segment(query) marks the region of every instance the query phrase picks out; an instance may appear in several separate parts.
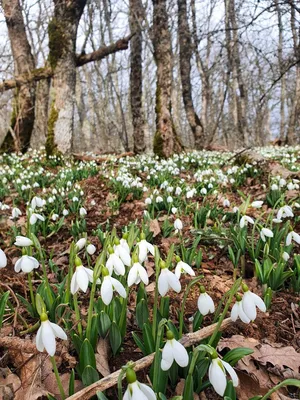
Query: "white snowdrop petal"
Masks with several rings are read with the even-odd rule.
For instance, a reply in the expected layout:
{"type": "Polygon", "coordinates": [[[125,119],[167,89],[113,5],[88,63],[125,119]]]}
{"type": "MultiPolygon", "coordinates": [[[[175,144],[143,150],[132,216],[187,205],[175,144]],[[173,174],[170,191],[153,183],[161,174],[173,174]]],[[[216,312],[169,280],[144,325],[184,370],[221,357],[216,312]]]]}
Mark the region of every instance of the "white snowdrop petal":
{"type": "Polygon", "coordinates": [[[148,285],[149,281],[148,275],[146,269],[144,268],[140,265],[139,267],[138,265],[138,273],[141,279],[145,285],[148,285]]]}
{"type": "Polygon", "coordinates": [[[232,366],[228,363],[222,360],[221,361],[222,363],[229,374],[233,383],[233,386],[236,387],[238,386],[239,380],[237,375],[235,371],[232,366]]]}
{"type": "Polygon", "coordinates": [[[71,281],[71,285],[70,289],[72,294],[74,295],[79,289],[79,285],[77,283],[76,274],[76,270],[72,277],[71,281]]]}
{"type": "Polygon", "coordinates": [[[113,286],[118,293],[121,297],[126,298],[126,291],[123,285],[116,279],[111,277],[110,279],[113,286]]]}
{"type": "Polygon", "coordinates": [[[252,292],[250,292],[251,294],[252,299],[254,303],[262,312],[266,312],[266,306],[264,302],[259,296],[252,292]]]}
{"type": "Polygon", "coordinates": [[[19,258],[15,264],[14,268],[15,272],[20,272],[21,270],[21,264],[22,258],[20,258],[20,260],[19,258]]]}
{"type": "Polygon", "coordinates": [[[42,352],[44,351],[44,347],[42,339],[42,326],[40,326],[40,328],[38,330],[36,337],[36,346],[38,351],[42,352]]]}
{"type": "Polygon", "coordinates": [[[124,394],[123,399],[124,400],[130,400],[131,397],[129,393],[129,389],[127,389],[124,394]]]}
{"type": "Polygon", "coordinates": [[[177,276],[176,278],[176,275],[171,272],[172,271],[167,270],[167,274],[168,284],[175,292],[179,293],[181,290],[181,285],[179,280],[177,276]]]}
{"type": "Polygon", "coordinates": [[[89,282],[93,283],[93,270],[89,269],[90,268],[83,267],[85,272],[86,272],[87,276],[88,276],[89,282]]]}
{"type": "Polygon", "coordinates": [[[42,322],[42,331],[41,336],[42,334],[42,339],[44,346],[46,350],[50,356],[54,356],[56,350],[56,346],[55,337],[52,329],[50,324],[48,320],[44,322],[42,322]]]}
{"type": "Polygon", "coordinates": [[[6,267],[7,263],[7,258],[3,250],[0,249],[0,268],[2,268],[6,267]]]}
{"type": "Polygon", "coordinates": [[[218,360],[221,361],[218,359],[213,359],[211,363],[209,369],[209,380],[213,387],[216,392],[221,396],[223,396],[227,385],[227,382],[226,377],[222,369],[218,364],[218,360]]]}
{"type": "Polygon", "coordinates": [[[88,275],[87,275],[83,266],[80,266],[75,269],[77,270],[76,279],[77,283],[82,291],[85,293],[87,290],[89,282],[88,275]]]}
{"type": "Polygon", "coordinates": [[[148,385],[141,383],[139,383],[139,385],[140,389],[147,398],[149,400],[156,400],[156,396],[154,392],[148,385]]]}
{"type": "Polygon", "coordinates": [[[165,296],[169,289],[169,287],[167,277],[164,271],[166,270],[162,270],[159,276],[158,281],[158,289],[159,293],[161,296],[165,296]]]}
{"type": "Polygon", "coordinates": [[[173,353],[175,360],[178,365],[182,367],[186,367],[188,365],[189,361],[188,353],[183,345],[174,339],[173,342],[173,353]]]}
{"type": "Polygon", "coordinates": [[[234,322],[238,319],[239,315],[239,312],[238,303],[235,303],[233,307],[232,306],[231,314],[230,316],[232,321],[234,322]]]}
{"type": "Polygon", "coordinates": [[[54,332],[55,336],[63,340],[67,340],[67,336],[66,334],[61,327],[56,324],[49,321],[51,327],[54,332]]]}
{"type": "Polygon", "coordinates": [[[109,305],[111,302],[113,295],[113,291],[112,284],[109,277],[104,277],[101,287],[101,296],[103,301],[105,305],[109,305]]]}
{"type": "Polygon", "coordinates": [[[129,271],[127,281],[127,283],[129,287],[133,285],[136,282],[137,278],[137,269],[135,265],[136,264],[134,264],[129,271]]]}
{"type": "Polygon", "coordinates": [[[256,307],[253,301],[249,290],[244,295],[242,299],[242,303],[243,309],[248,318],[252,321],[255,320],[256,316],[256,307]]]}

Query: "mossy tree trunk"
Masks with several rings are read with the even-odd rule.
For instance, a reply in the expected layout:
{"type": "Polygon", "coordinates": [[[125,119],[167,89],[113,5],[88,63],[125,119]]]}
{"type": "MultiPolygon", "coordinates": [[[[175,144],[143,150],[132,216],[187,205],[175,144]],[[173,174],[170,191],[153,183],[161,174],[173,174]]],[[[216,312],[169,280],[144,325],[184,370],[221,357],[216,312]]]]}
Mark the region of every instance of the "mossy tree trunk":
{"type": "Polygon", "coordinates": [[[143,96],[142,57],[142,32],[141,27],[144,17],[144,12],[141,0],[129,0],[130,11],[129,20],[131,33],[136,33],[131,40],[130,63],[130,97],[132,120],[133,128],[134,150],[135,154],[140,154],[144,152],[146,147],[145,142],[145,123],[143,111],[142,94],[143,96]]]}
{"type": "Polygon", "coordinates": [[[186,0],[178,0],[178,33],[180,50],[179,51],[180,72],[182,87],[182,96],[187,118],[194,137],[194,144],[196,149],[200,149],[204,147],[204,127],[202,122],[195,110],[192,98],[191,75],[191,61],[193,53],[191,34],[188,22],[187,9],[187,4],[186,0]]]}
{"type": "Polygon", "coordinates": [[[80,19],[86,4],[86,0],[77,0],[73,1],[61,0],[54,0],[54,15],[48,27],[49,41],[49,55],[48,62],[53,71],[52,86],[52,96],[48,124],[48,134],[46,144],[46,149],[49,155],[56,151],[63,153],[71,152],[74,124],[75,91],[76,87],[76,40],[78,27],[80,19]]]}
{"type": "Polygon", "coordinates": [[[154,56],[157,68],[156,99],[156,131],[154,139],[154,153],[162,157],[169,157],[173,154],[181,151],[183,147],[178,138],[175,131],[171,113],[171,93],[172,77],[171,42],[171,37],[168,25],[168,16],[166,4],[166,0],[153,0],[153,38],[154,56]]]}
{"type": "MultiPolygon", "coordinates": [[[[11,120],[11,125],[8,131],[1,148],[2,151],[19,151],[26,152],[29,146],[34,123],[35,113],[35,97],[36,83],[32,82],[15,90],[13,105],[13,110],[11,120]]],[[[20,0],[2,0],[1,3],[4,13],[9,36],[14,64],[14,73],[18,75],[29,73],[35,69],[35,62],[26,33],[20,0]]]]}

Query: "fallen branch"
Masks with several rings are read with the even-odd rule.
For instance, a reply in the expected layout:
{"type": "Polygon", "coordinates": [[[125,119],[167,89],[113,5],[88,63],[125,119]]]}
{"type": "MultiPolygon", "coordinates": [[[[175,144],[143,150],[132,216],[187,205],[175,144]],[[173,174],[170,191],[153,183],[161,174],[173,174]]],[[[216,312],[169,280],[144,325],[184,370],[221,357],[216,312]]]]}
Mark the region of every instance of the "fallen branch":
{"type": "Polygon", "coordinates": [[[81,154],[73,153],[73,157],[77,160],[84,161],[94,161],[98,163],[108,161],[112,159],[112,158],[117,159],[119,159],[125,157],[130,157],[134,156],[134,153],[132,152],[127,152],[117,155],[111,155],[103,157],[104,156],[90,156],[81,154]]]}
{"type": "MultiPolygon", "coordinates": [[[[89,400],[93,396],[99,391],[101,392],[117,384],[118,379],[121,372],[121,369],[103,378],[89,386],[83,389],[71,396],[65,400],[89,400]]],[[[201,340],[211,336],[215,329],[217,324],[213,324],[196,332],[190,333],[183,336],[180,342],[186,347],[199,343],[201,340]]],[[[155,352],[135,362],[134,370],[138,371],[150,366],[154,360],[155,352]]],[[[226,318],[221,325],[220,330],[223,330],[228,327],[231,323],[231,318],[226,318]]]]}

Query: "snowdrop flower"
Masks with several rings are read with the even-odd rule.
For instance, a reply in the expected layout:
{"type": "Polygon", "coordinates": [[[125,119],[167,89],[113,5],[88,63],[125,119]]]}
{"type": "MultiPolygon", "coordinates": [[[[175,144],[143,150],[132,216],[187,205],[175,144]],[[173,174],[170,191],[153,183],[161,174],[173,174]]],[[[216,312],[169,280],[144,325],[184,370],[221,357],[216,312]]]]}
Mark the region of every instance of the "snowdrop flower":
{"type": "Polygon", "coordinates": [[[141,240],[137,243],[137,245],[139,249],[139,262],[142,264],[146,259],[149,251],[154,257],[154,246],[150,243],[146,241],[145,236],[142,232],[141,236],[141,240]]]}
{"type": "Polygon", "coordinates": [[[59,215],[54,213],[54,215],[53,213],[51,217],[52,221],[56,222],[55,221],[59,218],[59,215]]]}
{"type": "Polygon", "coordinates": [[[209,380],[213,387],[216,392],[221,396],[223,396],[227,386],[226,371],[227,371],[231,378],[233,383],[233,386],[236,387],[238,386],[238,377],[236,373],[229,363],[226,362],[217,357],[217,353],[212,358],[208,373],[209,377],[209,380]]]}
{"type": "Polygon", "coordinates": [[[172,214],[176,214],[178,209],[179,208],[173,207],[171,209],[172,214]]]}
{"type": "Polygon", "coordinates": [[[175,233],[176,233],[180,232],[183,228],[183,224],[181,220],[178,217],[174,222],[175,233]]]}
{"type": "Polygon", "coordinates": [[[130,251],[126,250],[128,249],[122,245],[119,239],[116,238],[115,241],[114,249],[114,253],[121,259],[124,265],[129,266],[131,265],[131,262],[130,251]]]}
{"type": "Polygon", "coordinates": [[[31,271],[39,267],[39,262],[33,257],[27,255],[23,255],[15,264],[14,268],[15,272],[20,272],[22,269],[22,272],[27,273],[33,272],[31,271]]]}
{"type": "Polygon", "coordinates": [[[173,198],[170,196],[168,196],[167,199],[167,203],[172,203],[173,202],[173,198]]]}
{"type": "Polygon", "coordinates": [[[125,267],[123,262],[119,256],[115,253],[111,246],[109,246],[108,249],[109,257],[107,261],[106,262],[106,266],[110,274],[111,276],[113,272],[113,271],[118,275],[125,275],[125,267]]]}
{"type": "Polygon", "coordinates": [[[294,189],[294,185],[291,181],[287,186],[287,189],[290,191],[294,189]]]}
{"type": "Polygon", "coordinates": [[[189,362],[189,357],[187,352],[185,348],[182,344],[175,340],[174,335],[169,329],[166,334],[167,340],[162,352],[161,368],[164,372],[170,369],[174,361],[181,367],[186,367],[189,362]]]}
{"type": "Polygon", "coordinates": [[[263,204],[263,201],[255,201],[251,203],[251,207],[256,208],[261,208],[263,204]]]}
{"type": "Polygon", "coordinates": [[[92,244],[90,243],[86,248],[87,251],[89,255],[93,255],[95,253],[96,249],[96,247],[92,244]]]}
{"type": "Polygon", "coordinates": [[[141,281],[146,285],[148,285],[149,281],[148,275],[146,269],[138,262],[138,258],[135,254],[133,257],[133,265],[129,271],[127,282],[129,287],[133,285],[133,284],[137,284],[141,281]]]}
{"type": "Polygon", "coordinates": [[[195,273],[191,267],[186,263],[181,260],[180,257],[176,256],[177,266],[176,264],[175,270],[175,274],[179,279],[182,273],[184,272],[190,275],[191,276],[195,276],[195,273]]]}
{"type": "Polygon", "coordinates": [[[283,260],[287,262],[288,261],[290,257],[288,253],[286,252],[285,251],[282,255],[282,258],[285,259],[283,260]]]}
{"type": "Polygon", "coordinates": [[[207,189],[206,188],[202,188],[200,191],[200,192],[202,195],[206,195],[207,193],[207,189]]]}
{"type": "Polygon", "coordinates": [[[128,386],[123,397],[123,400],[155,400],[157,399],[156,395],[152,389],[148,386],[144,384],[137,381],[135,372],[130,368],[128,368],[126,372],[126,376],[128,384],[128,386]]]}
{"type": "Polygon", "coordinates": [[[240,222],[240,227],[241,229],[245,227],[244,226],[248,224],[249,223],[254,224],[254,220],[250,217],[246,215],[245,215],[241,217],[240,222]]]}
{"type": "Polygon", "coordinates": [[[127,239],[128,235],[126,232],[125,234],[124,234],[122,239],[120,239],[120,244],[130,255],[130,249],[128,243],[126,239],[127,239]]]}
{"type": "Polygon", "coordinates": [[[234,208],[233,206],[233,213],[237,213],[239,210],[239,208],[235,206],[234,208]]]}
{"type": "Polygon", "coordinates": [[[63,216],[67,216],[69,213],[70,212],[66,209],[65,208],[62,212],[63,216]]]}
{"type": "Polygon", "coordinates": [[[85,208],[83,207],[81,207],[79,211],[80,216],[83,217],[88,214],[87,213],[87,212],[85,208]]]}
{"type": "Polygon", "coordinates": [[[237,294],[236,299],[237,300],[233,307],[231,311],[231,320],[235,322],[239,317],[242,321],[243,322],[247,324],[250,323],[250,319],[245,313],[243,309],[242,302],[242,297],[238,295],[237,294]]]}
{"type": "Polygon", "coordinates": [[[230,207],[230,201],[228,199],[224,199],[223,203],[223,207],[230,207]]]}
{"type": "Polygon", "coordinates": [[[279,188],[277,184],[272,184],[271,189],[273,191],[280,189],[279,188]]]}
{"type": "Polygon", "coordinates": [[[85,247],[87,240],[86,238],[82,238],[78,240],[75,245],[76,246],[78,251],[82,250],[85,247]]]}
{"type": "Polygon", "coordinates": [[[0,269],[6,267],[7,263],[7,258],[4,252],[2,252],[4,251],[0,249],[0,269]]]}
{"type": "Polygon", "coordinates": [[[282,220],[282,218],[293,217],[294,217],[294,215],[291,207],[287,205],[286,205],[282,207],[278,210],[277,217],[278,220],[282,220]]]}
{"type": "MultiPolygon", "coordinates": [[[[78,256],[75,259],[75,263],[76,269],[72,277],[71,282],[71,293],[74,294],[80,289],[85,293],[87,290],[89,282],[93,283],[93,270],[90,269],[83,266],[81,261],[78,256]]],[[[96,283],[100,284],[100,279],[98,279],[96,283]]]]}
{"type": "Polygon", "coordinates": [[[42,313],[40,317],[41,321],[41,325],[37,332],[36,341],[36,346],[38,351],[43,352],[45,348],[47,352],[52,358],[55,354],[56,350],[56,343],[55,338],[59,338],[63,340],[67,340],[67,336],[63,329],[56,324],[49,321],[46,313],[42,313]]]}
{"type": "Polygon", "coordinates": [[[197,304],[199,310],[202,315],[205,316],[209,313],[214,313],[215,309],[214,303],[212,299],[206,292],[205,288],[202,286],[200,286],[200,295],[198,299],[197,304]]]}
{"type": "Polygon", "coordinates": [[[145,199],[145,205],[150,205],[152,202],[151,197],[150,199],[149,197],[145,199]]]}
{"type": "Polygon", "coordinates": [[[78,202],[79,201],[78,197],[74,196],[72,199],[73,202],[78,202]]]}
{"type": "Polygon", "coordinates": [[[262,312],[266,312],[266,307],[264,301],[257,295],[249,290],[247,285],[243,283],[242,288],[242,289],[244,293],[242,300],[242,306],[243,310],[248,318],[253,322],[256,318],[257,313],[256,312],[256,307],[258,307],[262,312]]]}
{"type": "Polygon", "coordinates": [[[293,239],[297,244],[300,244],[300,235],[293,231],[292,231],[290,232],[289,232],[286,238],[286,246],[292,245],[291,244],[293,239]]]}
{"type": "Polygon", "coordinates": [[[159,203],[163,202],[163,198],[161,196],[157,196],[156,199],[156,203],[159,203]]]}
{"type": "Polygon", "coordinates": [[[103,268],[102,273],[103,277],[103,281],[101,287],[101,293],[102,301],[103,301],[105,305],[109,305],[111,303],[113,296],[113,292],[116,291],[121,297],[126,298],[126,291],[123,285],[116,279],[110,276],[110,272],[107,268],[103,268]]]}
{"type": "Polygon", "coordinates": [[[273,233],[270,229],[266,228],[262,228],[260,234],[260,236],[264,243],[265,241],[266,243],[266,237],[271,238],[275,235],[273,233]]]}
{"type": "Polygon", "coordinates": [[[22,236],[16,236],[16,240],[14,244],[17,246],[24,247],[32,246],[33,244],[32,240],[26,237],[22,236]]]}
{"type": "Polygon", "coordinates": [[[181,290],[181,285],[178,277],[167,268],[166,267],[165,262],[161,261],[161,271],[158,280],[158,289],[159,293],[161,296],[165,296],[170,289],[172,289],[176,292],[179,293],[181,290]]]}
{"type": "Polygon", "coordinates": [[[34,211],[36,207],[41,208],[45,205],[45,200],[41,199],[40,197],[34,196],[31,201],[31,207],[34,211]]]}
{"type": "Polygon", "coordinates": [[[45,219],[42,215],[34,213],[30,216],[30,221],[29,219],[30,225],[34,225],[38,220],[43,221],[45,221],[45,219]]]}
{"type": "Polygon", "coordinates": [[[20,218],[18,217],[22,215],[22,214],[21,210],[19,208],[15,207],[12,210],[12,214],[10,218],[11,219],[15,219],[20,218]]]}
{"type": "Polygon", "coordinates": [[[182,192],[182,189],[180,187],[176,187],[175,192],[175,194],[176,196],[180,196],[182,192]]]}
{"type": "Polygon", "coordinates": [[[92,205],[90,206],[95,206],[96,205],[96,201],[95,200],[91,200],[90,204],[92,205]]]}

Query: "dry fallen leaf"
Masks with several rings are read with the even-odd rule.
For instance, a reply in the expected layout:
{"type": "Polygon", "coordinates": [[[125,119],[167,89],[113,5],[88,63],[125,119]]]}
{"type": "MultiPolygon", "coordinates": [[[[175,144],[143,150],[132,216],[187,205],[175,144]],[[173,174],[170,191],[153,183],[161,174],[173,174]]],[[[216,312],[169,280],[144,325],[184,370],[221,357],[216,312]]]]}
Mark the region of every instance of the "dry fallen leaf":
{"type": "Polygon", "coordinates": [[[107,339],[100,338],[97,344],[97,353],[95,354],[96,360],[96,365],[97,369],[103,377],[108,376],[110,373],[109,365],[108,363],[110,347],[107,339]]]}
{"type": "Polygon", "coordinates": [[[153,219],[155,220],[151,220],[150,222],[149,231],[153,233],[153,237],[155,237],[160,234],[161,231],[159,223],[157,219],[153,219]]]}

